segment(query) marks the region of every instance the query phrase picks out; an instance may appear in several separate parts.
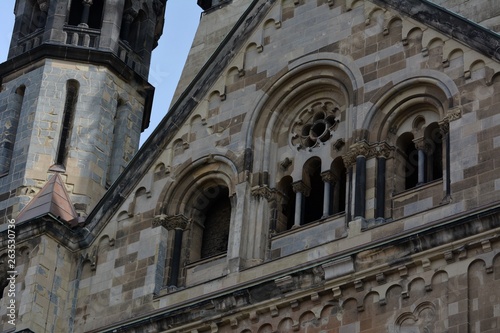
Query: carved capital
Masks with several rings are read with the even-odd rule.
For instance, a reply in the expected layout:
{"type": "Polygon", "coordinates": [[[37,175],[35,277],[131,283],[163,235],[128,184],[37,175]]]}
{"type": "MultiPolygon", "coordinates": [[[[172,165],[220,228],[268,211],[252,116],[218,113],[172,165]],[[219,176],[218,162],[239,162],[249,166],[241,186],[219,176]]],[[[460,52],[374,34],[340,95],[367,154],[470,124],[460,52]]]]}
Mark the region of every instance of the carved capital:
{"type": "Polygon", "coordinates": [[[329,170],[322,173],[321,174],[321,175],[323,182],[328,183],[334,183],[338,181],[337,177],[329,170]]]}
{"type": "Polygon", "coordinates": [[[413,140],[413,141],[415,145],[416,149],[421,150],[425,151],[423,152],[428,152],[429,148],[429,146],[426,140],[422,137],[418,138],[413,140]]]}
{"type": "Polygon", "coordinates": [[[85,5],[91,6],[93,4],[93,0],[82,0],[82,4],[85,5]]]}
{"type": "Polygon", "coordinates": [[[305,197],[309,196],[310,192],[310,188],[302,181],[297,181],[292,184],[293,191],[296,193],[302,193],[305,197]]]}
{"type": "Polygon", "coordinates": [[[173,230],[178,229],[183,230],[187,229],[188,226],[191,221],[191,219],[189,219],[183,215],[182,214],[171,216],[169,216],[162,214],[154,217],[153,223],[153,227],[160,226],[160,225],[164,227],[168,230],[173,230]]]}
{"type": "Polygon", "coordinates": [[[268,201],[276,200],[276,190],[272,189],[267,186],[256,186],[251,189],[251,192],[252,196],[260,198],[264,198],[268,201]]]}
{"type": "Polygon", "coordinates": [[[377,157],[380,157],[388,159],[388,158],[392,157],[393,152],[395,148],[391,146],[386,142],[385,141],[379,143],[375,146],[373,148],[373,155],[377,157]]]}
{"type": "Polygon", "coordinates": [[[362,156],[367,157],[370,155],[370,148],[367,142],[363,141],[359,141],[350,146],[348,152],[344,155],[342,157],[344,161],[345,166],[348,167],[352,166],[356,163],[356,159],[358,156],[362,156]]]}

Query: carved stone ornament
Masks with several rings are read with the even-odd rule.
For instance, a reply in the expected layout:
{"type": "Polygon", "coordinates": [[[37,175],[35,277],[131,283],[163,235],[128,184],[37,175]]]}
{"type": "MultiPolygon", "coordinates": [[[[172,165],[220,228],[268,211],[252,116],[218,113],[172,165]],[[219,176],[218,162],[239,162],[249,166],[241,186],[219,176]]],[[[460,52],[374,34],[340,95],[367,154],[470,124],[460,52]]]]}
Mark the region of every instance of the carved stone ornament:
{"type": "Polygon", "coordinates": [[[288,157],[287,157],[282,161],[280,163],[280,168],[284,171],[286,171],[291,164],[292,164],[292,160],[288,157]]]}
{"type": "Polygon", "coordinates": [[[344,155],[342,156],[344,163],[346,167],[347,168],[354,165],[356,162],[356,158],[359,156],[369,157],[370,149],[370,148],[367,142],[363,141],[359,141],[350,146],[348,152],[344,155]]]}
{"type": "Polygon", "coordinates": [[[439,125],[443,134],[445,134],[449,132],[449,123],[454,120],[461,118],[461,116],[462,112],[460,107],[456,107],[449,110],[448,110],[446,115],[439,123],[439,125]]]}
{"type": "Polygon", "coordinates": [[[276,190],[272,189],[267,186],[256,186],[251,189],[251,192],[252,196],[264,198],[268,201],[271,201],[276,199],[276,190]]]}
{"type": "Polygon", "coordinates": [[[293,191],[296,193],[300,192],[301,193],[305,195],[306,197],[309,196],[310,192],[311,189],[302,181],[297,181],[292,184],[293,191]]]}
{"type": "Polygon", "coordinates": [[[48,5],[49,1],[47,0],[39,0],[37,1],[39,6],[39,7],[42,12],[47,12],[48,10],[48,5]]]}
{"type": "Polygon", "coordinates": [[[382,157],[387,159],[390,158],[395,150],[395,147],[391,146],[386,142],[385,141],[379,143],[372,148],[372,152],[373,156],[378,157],[382,157]]]}
{"type": "Polygon", "coordinates": [[[424,152],[429,152],[430,150],[429,144],[427,142],[423,137],[415,139],[414,138],[413,142],[415,145],[416,149],[426,151],[424,152]]]}
{"type": "Polygon", "coordinates": [[[332,101],[325,101],[323,102],[317,102],[311,105],[301,112],[295,120],[291,128],[291,144],[299,150],[306,149],[312,150],[312,149],[317,147],[329,140],[333,135],[333,133],[337,128],[340,121],[341,111],[332,101]]]}
{"type": "Polygon", "coordinates": [[[334,183],[338,181],[337,177],[333,174],[332,173],[332,172],[328,170],[322,173],[321,172],[321,177],[323,182],[332,183],[334,183]]]}
{"type": "Polygon", "coordinates": [[[162,214],[154,217],[153,223],[153,227],[162,226],[166,228],[168,230],[172,230],[179,229],[183,230],[187,229],[189,224],[191,220],[181,214],[170,216],[164,215],[166,214],[162,214]]]}

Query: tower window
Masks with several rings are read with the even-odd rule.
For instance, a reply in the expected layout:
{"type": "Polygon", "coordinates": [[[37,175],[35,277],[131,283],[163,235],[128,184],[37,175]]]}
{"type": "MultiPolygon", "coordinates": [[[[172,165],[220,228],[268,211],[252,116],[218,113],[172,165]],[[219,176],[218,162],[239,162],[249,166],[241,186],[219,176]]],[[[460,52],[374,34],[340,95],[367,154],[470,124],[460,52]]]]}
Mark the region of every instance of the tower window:
{"type": "Polygon", "coordinates": [[[104,0],[95,0],[91,1],[87,0],[73,0],[71,5],[68,22],[69,25],[76,26],[83,25],[95,29],[100,29],[102,24],[102,20],[104,5],[104,0]]]}
{"type": "Polygon", "coordinates": [[[78,95],[79,85],[77,81],[73,80],[69,80],[67,83],[66,92],[66,96],[60,137],[58,149],[57,148],[56,164],[60,165],[64,165],[66,161],[70,143],[73,121],[78,95]]]}

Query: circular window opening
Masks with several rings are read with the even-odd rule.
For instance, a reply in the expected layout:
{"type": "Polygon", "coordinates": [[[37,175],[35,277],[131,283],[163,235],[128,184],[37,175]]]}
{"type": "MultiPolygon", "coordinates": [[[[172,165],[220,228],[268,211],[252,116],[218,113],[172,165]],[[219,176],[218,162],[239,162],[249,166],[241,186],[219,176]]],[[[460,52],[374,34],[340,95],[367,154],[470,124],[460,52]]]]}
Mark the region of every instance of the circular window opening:
{"type": "Polygon", "coordinates": [[[326,124],[322,121],[317,121],[312,127],[310,133],[310,137],[313,139],[317,139],[323,136],[327,128],[326,124]]]}

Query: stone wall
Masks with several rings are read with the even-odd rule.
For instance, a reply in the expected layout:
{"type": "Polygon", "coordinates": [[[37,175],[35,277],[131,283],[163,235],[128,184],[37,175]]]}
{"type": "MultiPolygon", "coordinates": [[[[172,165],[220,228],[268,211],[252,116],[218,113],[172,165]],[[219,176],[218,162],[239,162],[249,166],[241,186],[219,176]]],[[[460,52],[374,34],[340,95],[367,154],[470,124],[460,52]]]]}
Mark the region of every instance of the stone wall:
{"type": "Polygon", "coordinates": [[[15,192],[15,197],[1,202],[0,211],[4,212],[3,216],[14,217],[21,210],[46,182],[48,170],[54,165],[61,133],[61,128],[67,80],[77,80],[79,88],[69,144],[68,158],[66,162],[64,176],[67,188],[78,212],[84,215],[88,213],[132,158],[138,149],[145,100],[134,86],[103,67],[59,61],[47,60],[37,64],[33,70],[23,75],[4,79],[4,90],[0,95],[0,102],[4,107],[5,112],[12,112],[10,101],[19,87],[26,87],[9,170],[0,180],[0,193],[7,198],[10,192],[15,192]],[[126,105],[118,109],[119,103],[126,105]]]}

